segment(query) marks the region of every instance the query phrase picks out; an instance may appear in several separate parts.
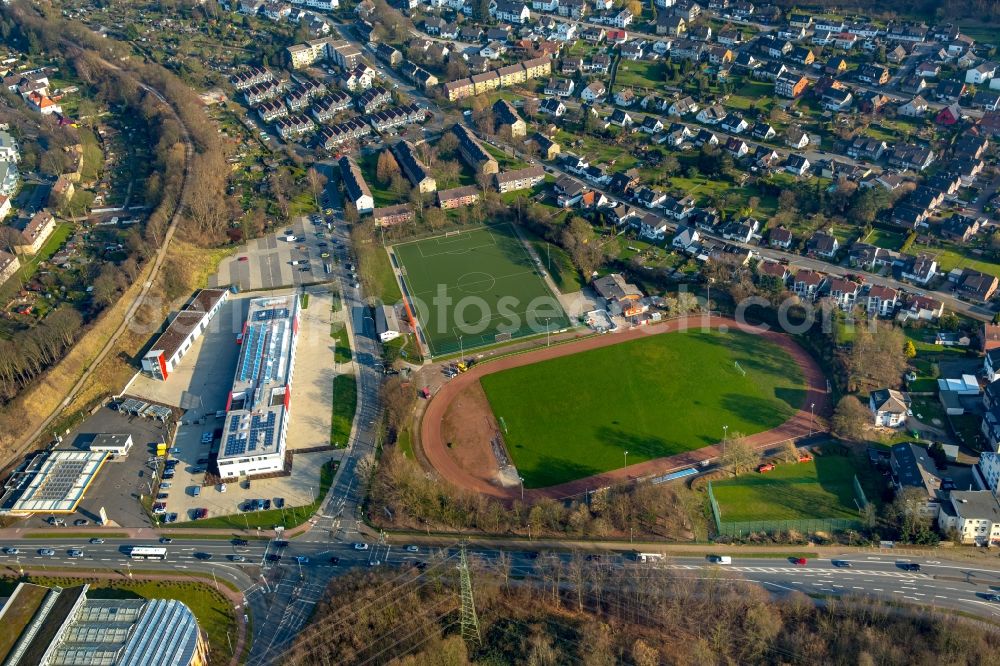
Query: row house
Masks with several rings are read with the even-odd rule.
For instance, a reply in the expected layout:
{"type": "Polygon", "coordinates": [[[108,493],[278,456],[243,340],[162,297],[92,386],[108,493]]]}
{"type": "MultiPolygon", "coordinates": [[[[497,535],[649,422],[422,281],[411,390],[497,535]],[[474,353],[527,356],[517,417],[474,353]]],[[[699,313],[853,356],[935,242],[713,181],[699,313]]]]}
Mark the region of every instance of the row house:
{"type": "Polygon", "coordinates": [[[273,99],[279,96],[282,91],[282,86],[273,80],[251,86],[243,90],[244,97],[248,105],[255,106],[265,101],[273,99]]]}
{"type": "Polygon", "coordinates": [[[866,300],[866,310],[870,316],[892,317],[900,303],[899,292],[895,289],[880,285],[871,285],[868,290],[866,300]]]}
{"type": "Polygon", "coordinates": [[[239,91],[245,90],[246,88],[273,80],[274,76],[272,72],[266,68],[253,66],[242,70],[231,77],[231,82],[234,88],[239,91]]]}
{"type": "Polygon", "coordinates": [[[279,118],[288,116],[288,108],[281,101],[275,100],[262,102],[256,109],[258,115],[263,122],[270,123],[279,118]]]}
{"type": "Polygon", "coordinates": [[[344,122],[320,128],[319,142],[322,147],[329,151],[335,150],[343,143],[360,139],[373,133],[371,127],[360,118],[353,118],[344,122]]]}
{"type": "Polygon", "coordinates": [[[804,300],[814,300],[817,296],[821,287],[824,283],[826,278],[824,274],[814,271],[805,269],[801,269],[796,272],[792,279],[792,291],[797,295],[804,300]]]}
{"type": "Polygon", "coordinates": [[[376,131],[383,132],[400,126],[422,122],[426,119],[426,111],[415,104],[408,104],[377,111],[367,116],[367,120],[376,131]]]}
{"type": "Polygon", "coordinates": [[[305,90],[297,89],[290,92],[285,98],[285,102],[290,111],[297,112],[309,106],[312,96],[305,90]]]}
{"type": "Polygon", "coordinates": [[[841,310],[848,311],[852,310],[856,303],[861,292],[861,285],[851,280],[839,277],[829,277],[827,284],[827,295],[841,310]]]}
{"type": "Polygon", "coordinates": [[[284,140],[290,140],[304,135],[311,132],[315,129],[315,125],[306,115],[296,115],[277,119],[275,126],[277,132],[284,140]]]}
{"type": "Polygon", "coordinates": [[[912,144],[905,144],[894,147],[892,153],[889,158],[889,165],[901,168],[922,171],[929,167],[933,162],[935,158],[935,153],[932,149],[912,144]]]}
{"type": "Polygon", "coordinates": [[[372,113],[383,106],[392,102],[392,94],[385,88],[380,86],[376,86],[365,91],[356,98],[354,103],[356,108],[359,112],[368,114],[372,113]]]}
{"type": "Polygon", "coordinates": [[[351,107],[352,103],[351,97],[344,92],[334,90],[325,96],[313,101],[311,111],[311,115],[318,123],[323,124],[330,121],[336,115],[347,110],[351,107]]]}

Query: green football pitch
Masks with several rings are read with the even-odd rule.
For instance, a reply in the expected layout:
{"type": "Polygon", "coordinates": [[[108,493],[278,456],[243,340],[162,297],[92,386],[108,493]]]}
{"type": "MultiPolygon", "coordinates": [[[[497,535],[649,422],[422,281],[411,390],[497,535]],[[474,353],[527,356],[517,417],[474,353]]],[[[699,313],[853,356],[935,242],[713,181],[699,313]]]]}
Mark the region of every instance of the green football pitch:
{"type": "Polygon", "coordinates": [[[726,425],[730,433],[752,434],[774,428],[790,418],[805,401],[805,386],[800,367],[783,349],[762,337],[748,333],[689,330],[655,335],[482,376],[481,382],[493,412],[502,426],[508,451],[526,487],[546,487],[621,467],[627,462],[632,464],[698,449],[720,442],[726,425]]]}
{"type": "Polygon", "coordinates": [[[813,519],[818,518],[855,519],[859,516],[852,482],[856,471],[848,456],[823,455],[811,462],[778,464],[772,471],[763,474],[754,472],[728,480],[713,482],[712,489],[720,510],[720,519],[725,522],[813,519]]]}
{"type": "Polygon", "coordinates": [[[439,356],[494,344],[505,340],[567,328],[569,321],[557,299],[547,287],[537,266],[509,223],[482,227],[395,245],[392,249],[402,273],[405,287],[432,355],[439,356]]]}

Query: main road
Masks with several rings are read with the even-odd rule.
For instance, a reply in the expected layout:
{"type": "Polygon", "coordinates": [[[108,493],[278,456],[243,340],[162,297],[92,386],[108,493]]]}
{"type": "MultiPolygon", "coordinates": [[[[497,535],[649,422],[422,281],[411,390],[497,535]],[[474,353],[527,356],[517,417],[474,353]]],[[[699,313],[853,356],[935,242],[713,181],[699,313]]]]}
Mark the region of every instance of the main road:
{"type": "MultiPolygon", "coordinates": [[[[232,541],[176,538],[172,542],[108,539],[103,544],[81,544],[73,539],[0,541],[1,548],[18,548],[19,554],[0,553],[0,566],[7,568],[78,570],[82,576],[92,569],[110,569],[127,575],[131,569],[195,572],[214,576],[217,581],[239,587],[254,620],[255,633],[250,664],[275,664],[307,620],[330,579],[373,567],[426,567],[457,558],[455,543],[423,538],[421,545],[380,544],[377,540],[358,536],[355,541],[299,539],[285,541],[251,540],[244,546],[232,541]],[[134,545],[160,545],[168,550],[167,561],[130,561],[127,550],[134,545]],[[69,557],[71,548],[82,548],[84,557],[69,557]],[[38,554],[41,548],[52,548],[56,554],[49,556],[38,554]]],[[[1000,568],[986,561],[945,559],[945,554],[901,558],[886,552],[824,550],[828,555],[808,559],[805,565],[798,565],[793,557],[733,557],[731,564],[714,564],[704,557],[685,553],[642,562],[632,546],[621,545],[616,549],[587,548],[587,566],[620,567],[640,577],[651,568],[668,568],[680,576],[701,579],[744,580],[757,583],[779,596],[797,591],[813,596],[869,598],[959,611],[1000,622],[1000,603],[991,600],[991,595],[1000,594],[1000,568]],[[920,570],[907,570],[916,563],[920,570]]],[[[512,572],[529,580],[550,569],[554,559],[566,563],[575,555],[566,548],[539,552],[544,545],[512,542],[509,548],[471,544],[469,554],[487,566],[501,566],[501,552],[512,572]]]]}

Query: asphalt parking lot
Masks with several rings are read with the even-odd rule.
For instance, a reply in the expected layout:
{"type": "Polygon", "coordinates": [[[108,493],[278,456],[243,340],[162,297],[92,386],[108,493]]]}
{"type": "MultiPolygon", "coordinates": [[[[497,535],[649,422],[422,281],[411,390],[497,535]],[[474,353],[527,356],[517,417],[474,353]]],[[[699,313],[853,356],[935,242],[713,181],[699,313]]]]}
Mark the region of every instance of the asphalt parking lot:
{"type": "MultiPolygon", "coordinates": [[[[165,437],[169,438],[169,425],[153,419],[124,415],[105,406],[63,439],[58,449],[86,450],[96,434],[131,434],[134,446],[126,457],[107,461],[82,499],[76,514],[60,516],[67,526],[72,526],[74,521],[83,519],[93,524],[98,521],[100,508],[104,507],[110,522],[120,526],[131,527],[150,526],[150,521],[139,503],[140,495],[148,495],[154,487],[151,469],[146,462],[155,455],[155,444],[165,437]]],[[[25,526],[31,527],[46,526],[49,516],[43,513],[26,520],[25,526]]]]}
{"type": "Polygon", "coordinates": [[[241,290],[268,290],[281,287],[289,287],[328,281],[323,264],[331,259],[320,256],[327,252],[334,254],[332,245],[320,245],[329,242],[324,222],[314,223],[307,217],[300,217],[279,231],[250,241],[235,254],[221,262],[218,273],[209,279],[209,285],[214,287],[236,285],[241,290]],[[298,241],[285,241],[285,232],[290,230],[298,241]]]}

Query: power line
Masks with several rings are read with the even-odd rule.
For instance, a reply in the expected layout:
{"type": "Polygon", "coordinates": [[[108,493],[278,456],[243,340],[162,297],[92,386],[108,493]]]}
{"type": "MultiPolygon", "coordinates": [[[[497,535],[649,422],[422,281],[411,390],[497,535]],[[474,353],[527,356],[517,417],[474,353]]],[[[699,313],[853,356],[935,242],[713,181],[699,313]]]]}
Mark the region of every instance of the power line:
{"type": "Polygon", "coordinates": [[[461,590],[460,594],[461,608],[461,635],[468,645],[481,645],[481,638],[479,624],[474,601],[471,579],[468,563],[465,542],[460,545],[460,562],[459,569],[461,576],[461,590]]]}

